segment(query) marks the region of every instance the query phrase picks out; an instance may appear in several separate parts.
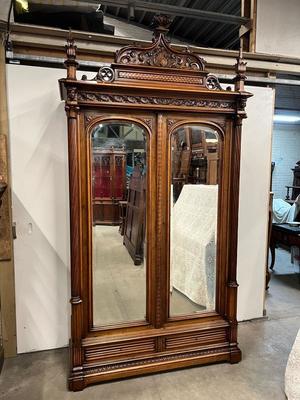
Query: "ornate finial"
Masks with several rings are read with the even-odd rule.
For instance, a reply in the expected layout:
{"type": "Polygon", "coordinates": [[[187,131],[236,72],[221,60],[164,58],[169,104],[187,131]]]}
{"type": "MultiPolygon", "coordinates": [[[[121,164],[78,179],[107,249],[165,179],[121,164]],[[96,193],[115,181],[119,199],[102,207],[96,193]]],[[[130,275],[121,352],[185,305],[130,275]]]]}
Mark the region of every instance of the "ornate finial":
{"type": "Polygon", "coordinates": [[[150,27],[153,29],[154,35],[154,39],[156,39],[159,35],[163,34],[164,35],[168,33],[170,25],[171,25],[172,21],[172,19],[167,15],[162,14],[160,15],[155,15],[153,19],[150,27]]]}
{"type": "Polygon", "coordinates": [[[247,78],[245,74],[246,72],[246,67],[247,63],[245,62],[243,58],[243,54],[242,45],[240,45],[239,54],[237,58],[237,62],[235,66],[236,74],[235,78],[234,79],[235,87],[235,91],[244,91],[244,83],[247,78]]]}
{"type": "Polygon", "coordinates": [[[67,40],[67,44],[65,45],[65,49],[67,58],[64,63],[67,68],[67,79],[77,80],[76,79],[76,70],[78,66],[78,62],[76,60],[76,53],[77,47],[75,44],[71,29],[69,29],[69,32],[67,40]]]}

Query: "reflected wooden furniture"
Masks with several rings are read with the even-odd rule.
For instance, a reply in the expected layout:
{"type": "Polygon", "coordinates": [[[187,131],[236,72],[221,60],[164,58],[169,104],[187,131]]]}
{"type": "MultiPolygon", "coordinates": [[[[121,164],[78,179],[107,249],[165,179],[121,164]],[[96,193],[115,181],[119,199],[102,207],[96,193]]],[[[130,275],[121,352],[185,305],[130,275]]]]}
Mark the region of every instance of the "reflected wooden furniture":
{"type": "Polygon", "coordinates": [[[66,47],[67,79],[60,79],[61,95],[64,100],[68,121],[68,128],[71,240],[71,302],[72,308],[70,349],[71,367],[69,385],[71,390],[82,390],[85,386],[99,382],[185,367],[224,361],[235,363],[242,359],[237,340],[237,293],[236,268],[238,217],[240,148],[242,122],[246,115],[245,108],[247,98],[252,95],[244,90],[246,64],[243,60],[241,51],[237,59],[233,91],[223,90],[216,77],[206,72],[204,60],[198,55],[185,50],[179,51],[172,49],[165,36],[170,20],[165,16],[161,15],[155,18],[153,43],[145,47],[129,46],[116,52],[114,64],[101,67],[94,80],[77,79],[76,47],[71,36],[66,47]],[[90,137],[93,127],[111,119],[129,122],[140,125],[147,134],[146,231],[146,315],[144,320],[127,322],[106,326],[95,326],[93,319],[92,262],[92,213],[90,167],[90,137]],[[220,139],[220,158],[218,162],[218,211],[215,310],[189,315],[170,316],[169,310],[170,284],[170,239],[171,135],[179,126],[192,123],[209,127],[217,131],[220,139]]]}
{"type": "Polygon", "coordinates": [[[293,227],[288,224],[272,224],[272,230],[270,243],[271,257],[271,262],[270,269],[273,270],[275,262],[275,250],[276,246],[280,246],[281,245],[289,247],[294,246],[300,248],[300,227],[293,227]]]}
{"type": "Polygon", "coordinates": [[[207,184],[213,185],[217,184],[218,180],[218,164],[219,156],[217,152],[212,152],[214,153],[208,153],[207,156],[207,165],[208,163],[207,172],[207,176],[206,180],[207,184]]]}
{"type": "Polygon", "coordinates": [[[124,200],[126,189],[126,154],[124,149],[116,149],[113,147],[109,149],[93,148],[93,182],[92,186],[93,202],[93,221],[94,225],[98,224],[109,225],[120,225],[119,201],[124,200]]]}
{"type": "Polygon", "coordinates": [[[146,208],[145,181],[145,176],[137,165],[136,166],[130,179],[126,209],[125,225],[123,242],[133,260],[135,265],[139,265],[143,262],[144,254],[144,250],[143,246],[145,233],[145,212],[146,208]]]}
{"type": "Polygon", "coordinates": [[[273,200],[274,194],[275,193],[271,192],[269,198],[269,203],[268,222],[268,233],[267,246],[266,269],[266,278],[265,289],[268,290],[269,288],[269,284],[271,276],[270,274],[269,267],[269,249],[271,241],[272,226],[273,212],[273,200]]]}
{"type": "Polygon", "coordinates": [[[119,201],[119,205],[120,221],[119,232],[123,237],[125,230],[126,212],[127,205],[127,201],[119,201]]]}
{"type": "Polygon", "coordinates": [[[195,125],[196,126],[185,127],[180,130],[176,136],[171,139],[172,153],[172,179],[174,199],[176,201],[180,194],[183,186],[185,183],[216,185],[218,178],[218,163],[219,157],[218,148],[218,144],[214,142],[212,143],[206,141],[206,133],[195,125]]]}
{"type": "Polygon", "coordinates": [[[300,162],[299,160],[296,164],[296,166],[292,169],[293,173],[293,185],[288,185],[286,186],[287,190],[286,201],[293,203],[294,201],[300,193],[300,162]],[[292,190],[292,194],[290,196],[290,190],[292,190]]]}

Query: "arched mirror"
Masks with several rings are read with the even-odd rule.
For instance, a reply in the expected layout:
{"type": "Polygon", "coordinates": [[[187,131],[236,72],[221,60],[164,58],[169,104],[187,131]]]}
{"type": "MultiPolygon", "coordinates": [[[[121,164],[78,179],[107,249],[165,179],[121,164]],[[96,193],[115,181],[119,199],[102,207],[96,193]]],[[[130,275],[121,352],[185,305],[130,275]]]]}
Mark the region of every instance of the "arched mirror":
{"type": "Polygon", "coordinates": [[[92,235],[93,316],[94,326],[100,326],[111,325],[146,319],[146,249],[145,245],[146,231],[147,145],[146,132],[140,125],[126,121],[114,120],[98,123],[91,132],[91,169],[92,235]]]}
{"type": "Polygon", "coordinates": [[[197,124],[180,125],[171,135],[171,176],[170,199],[170,275],[169,316],[171,317],[215,310],[216,280],[216,261],[218,198],[219,168],[221,144],[217,131],[209,126],[197,124]]]}

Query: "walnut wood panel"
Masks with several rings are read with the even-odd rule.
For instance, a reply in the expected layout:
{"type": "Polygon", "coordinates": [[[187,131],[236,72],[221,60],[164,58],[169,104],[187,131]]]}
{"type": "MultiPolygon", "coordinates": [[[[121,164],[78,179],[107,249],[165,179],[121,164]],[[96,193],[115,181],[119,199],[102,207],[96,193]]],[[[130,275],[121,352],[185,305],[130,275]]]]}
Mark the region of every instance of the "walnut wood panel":
{"type": "Polygon", "coordinates": [[[237,341],[236,303],[237,299],[236,264],[238,215],[240,144],[242,119],[246,117],[245,110],[246,100],[251,94],[244,91],[246,65],[241,53],[237,59],[234,91],[223,90],[216,77],[207,72],[202,58],[187,51],[179,52],[174,51],[165,37],[167,18],[159,15],[156,19],[153,43],[148,48],[132,46],[120,50],[111,66],[102,66],[93,80],[76,79],[76,46],[70,36],[66,48],[67,79],[60,79],[61,96],[65,100],[68,120],[71,240],[71,303],[72,307],[70,351],[71,355],[71,367],[69,386],[71,390],[81,390],[89,384],[161,371],[222,361],[237,362],[242,358],[237,341]],[[146,288],[146,321],[136,321],[107,326],[93,326],[92,245],[91,132],[96,123],[110,120],[120,120],[138,124],[147,132],[147,158],[146,241],[147,245],[146,288]],[[219,131],[220,142],[218,167],[214,159],[209,174],[214,180],[218,169],[219,194],[218,199],[218,224],[216,275],[216,307],[215,311],[169,318],[170,234],[169,208],[170,200],[170,136],[176,127],[190,123],[205,124],[219,131]]]}

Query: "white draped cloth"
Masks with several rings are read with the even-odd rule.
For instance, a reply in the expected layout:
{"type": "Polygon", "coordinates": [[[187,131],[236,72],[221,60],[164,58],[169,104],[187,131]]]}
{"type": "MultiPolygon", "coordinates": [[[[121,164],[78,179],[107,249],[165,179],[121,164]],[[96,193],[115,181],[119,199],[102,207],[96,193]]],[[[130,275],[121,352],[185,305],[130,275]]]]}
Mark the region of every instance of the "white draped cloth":
{"type": "Polygon", "coordinates": [[[295,341],[288,359],[285,375],[285,392],[288,400],[300,400],[300,329],[295,341]]]}
{"type": "Polygon", "coordinates": [[[206,310],[215,310],[216,244],[217,208],[218,185],[184,185],[180,195],[171,212],[171,269],[170,274],[171,288],[174,287],[194,302],[206,308],[206,310]]]}
{"type": "Polygon", "coordinates": [[[295,201],[293,205],[291,205],[287,202],[281,199],[274,199],[273,202],[273,223],[284,223],[293,222],[297,216],[300,210],[300,194],[295,201]]]}

